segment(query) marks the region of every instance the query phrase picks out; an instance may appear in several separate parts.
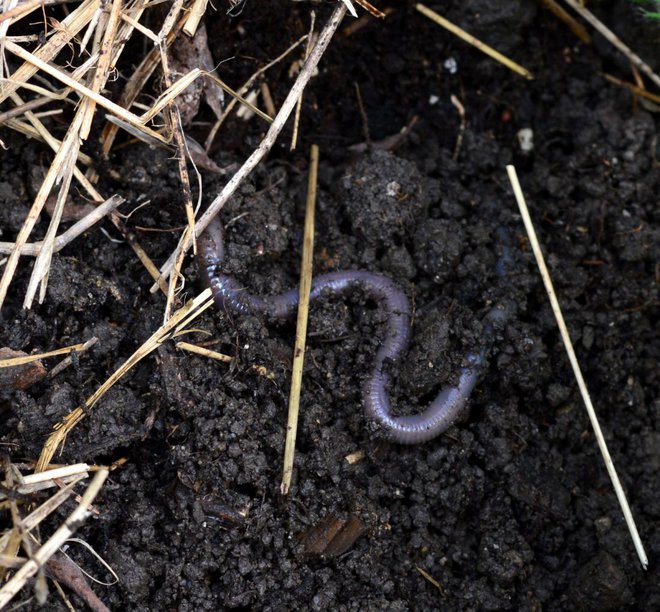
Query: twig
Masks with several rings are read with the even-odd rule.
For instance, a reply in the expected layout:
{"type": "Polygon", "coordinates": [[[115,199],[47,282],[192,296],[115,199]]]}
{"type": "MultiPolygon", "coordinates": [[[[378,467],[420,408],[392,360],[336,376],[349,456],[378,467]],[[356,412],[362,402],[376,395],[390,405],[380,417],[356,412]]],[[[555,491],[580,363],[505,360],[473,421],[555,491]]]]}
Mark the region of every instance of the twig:
{"type": "Polygon", "coordinates": [[[35,54],[29,52],[11,41],[7,40],[5,44],[6,49],[15,55],[58,80],[68,87],[73,89],[86,98],[91,100],[101,107],[137,128],[145,132],[153,138],[165,144],[169,144],[167,140],[157,132],[148,127],[143,124],[143,119],[133,114],[107,98],[76,81],[71,77],[62,71],[41,59],[35,54]]]}
{"type": "Polygon", "coordinates": [[[66,478],[70,476],[78,476],[78,475],[89,472],[89,465],[85,463],[78,463],[49,469],[42,472],[37,472],[21,477],[21,484],[27,485],[45,482],[45,481],[66,478]]]}
{"type": "Polygon", "coordinates": [[[545,262],[514,166],[508,164],[506,168],[523,220],[550,302],[555,317],[584,403],[589,416],[596,439],[622,511],[641,564],[645,570],[648,565],[648,559],[641,540],[624,491],[620,482],[600,427],[599,422],[577,359],[568,330],[563,317],[550,275],[545,262]]]}
{"type": "Polygon", "coordinates": [[[0,360],[0,368],[9,367],[13,367],[33,362],[34,361],[54,356],[70,353],[74,351],[79,351],[83,349],[85,345],[83,344],[77,344],[44,353],[36,354],[20,357],[16,357],[0,360]]]}
{"type": "MultiPolygon", "coordinates": [[[[55,239],[53,249],[53,253],[57,253],[77,237],[86,231],[120,205],[125,201],[119,195],[115,195],[110,198],[98,206],[55,239]]],[[[42,242],[23,244],[20,248],[20,255],[37,256],[42,246],[42,242]]],[[[12,242],[0,242],[0,254],[10,254],[15,247],[16,243],[12,242]]]]}
{"type": "Polygon", "coordinates": [[[194,36],[201,20],[207,8],[208,0],[195,0],[188,15],[184,28],[185,34],[191,37],[194,36]]]}
{"type": "Polygon", "coordinates": [[[543,5],[559,19],[564,22],[579,39],[586,44],[591,44],[591,37],[583,26],[575,20],[575,18],[570,14],[554,0],[541,0],[543,5]]]}
{"type": "MultiPolygon", "coordinates": [[[[28,533],[54,511],[63,503],[71,497],[74,488],[77,483],[88,477],[88,474],[83,474],[74,478],[35,510],[21,520],[21,528],[24,533],[28,533]]],[[[11,538],[12,530],[0,537],[0,550],[5,551],[8,543],[11,538]]]]}
{"type": "Polygon", "coordinates": [[[646,63],[626,45],[592,13],[585,7],[574,0],[563,0],[568,5],[595,28],[598,32],[627,57],[636,66],[643,72],[660,88],[660,76],[654,73],[650,66],[646,63]]]}
{"type": "Polygon", "coordinates": [[[176,343],[175,347],[179,349],[186,350],[192,353],[198,354],[209,358],[227,363],[233,361],[233,357],[197,345],[182,341],[176,343]]]}
{"type": "MultiPolygon", "coordinates": [[[[307,84],[345,14],[346,8],[343,3],[337,5],[297,78],[267,133],[259,145],[233,176],[195,224],[195,233],[197,237],[204,231],[212,219],[216,216],[243,181],[259,163],[272,147],[277,137],[283,128],[301,93],[307,84]]],[[[187,251],[190,247],[192,242],[190,237],[181,240],[176,250],[168,259],[161,268],[161,277],[168,277],[173,270],[173,266],[179,253],[187,251]]],[[[155,291],[158,286],[152,285],[151,292],[155,291]]]]}
{"type": "MultiPolygon", "coordinates": [[[[300,118],[302,108],[303,92],[301,92],[297,102],[294,117],[293,131],[291,140],[290,149],[292,151],[296,149],[297,143],[300,118]]],[[[315,41],[314,30],[316,16],[314,11],[312,11],[310,21],[310,30],[309,28],[307,43],[305,51],[305,60],[306,60],[315,41]]]]}
{"type": "MultiPolygon", "coordinates": [[[[167,104],[167,115],[176,151],[176,157],[185,212],[188,226],[187,233],[194,233],[195,213],[192,200],[192,193],[187,166],[187,151],[181,118],[175,99],[171,98],[167,104]]],[[[166,88],[170,88],[172,84],[172,76],[169,66],[167,39],[170,32],[175,26],[176,19],[183,7],[183,0],[175,0],[158,36],[162,70],[166,88]]],[[[169,318],[173,306],[178,274],[171,276],[167,294],[167,300],[164,315],[165,321],[169,318]]],[[[201,177],[197,174],[199,181],[199,190],[200,198],[202,192],[201,177]]]]}
{"type": "Polygon", "coordinates": [[[0,610],[19,592],[28,579],[35,575],[48,560],[81,525],[90,514],[89,509],[108,475],[108,470],[100,470],[91,481],[89,486],[83,495],[79,505],[68,518],[16,573],[0,590],[0,610]]]}
{"type": "Polygon", "coordinates": [[[283,495],[288,495],[292,478],[298,422],[299,407],[306,341],[313,263],[314,237],[314,229],[319,153],[318,145],[312,145],[311,150],[303,245],[296,332],[293,357],[292,378],[290,393],[282,480],[280,489],[283,495]]]}
{"type": "MultiPolygon", "coordinates": [[[[73,363],[72,355],[70,355],[65,358],[52,369],[48,374],[48,378],[52,379],[56,376],[62,371],[73,363]]],[[[87,341],[83,344],[82,348],[78,351],[76,351],[76,354],[86,351],[93,346],[98,342],[98,337],[92,337],[87,341]]]]}
{"type": "Polygon", "coordinates": [[[10,119],[17,117],[19,117],[29,111],[33,110],[51,102],[52,102],[52,98],[44,96],[43,97],[37,98],[7,111],[0,113],[0,124],[6,123],[10,119]]]}
{"type": "Polygon", "coordinates": [[[600,73],[602,77],[614,84],[626,88],[636,95],[637,95],[657,104],[660,104],[660,95],[652,94],[641,87],[637,85],[624,81],[606,73],[600,73]]]}
{"type": "MultiPolygon", "coordinates": [[[[35,51],[34,57],[47,62],[51,61],[80,31],[91,19],[99,5],[99,0],[86,0],[61,22],[61,27],[48,40],[45,44],[35,51]]],[[[0,84],[0,102],[2,102],[23,83],[28,81],[38,72],[38,67],[26,60],[11,76],[10,81],[6,81],[0,84]]]]}
{"type": "Polygon", "coordinates": [[[94,592],[87,582],[85,575],[81,568],[77,565],[66,555],[61,553],[54,555],[45,563],[44,568],[48,576],[57,582],[63,583],[74,592],[82,599],[92,612],[110,612],[110,610],[100,599],[94,592]]]}
{"type": "Polygon", "coordinates": [[[507,68],[528,79],[534,79],[532,73],[525,68],[511,60],[502,54],[449,21],[434,11],[419,2],[415,8],[425,16],[463,40],[472,45],[487,55],[506,66],[507,68]]]}

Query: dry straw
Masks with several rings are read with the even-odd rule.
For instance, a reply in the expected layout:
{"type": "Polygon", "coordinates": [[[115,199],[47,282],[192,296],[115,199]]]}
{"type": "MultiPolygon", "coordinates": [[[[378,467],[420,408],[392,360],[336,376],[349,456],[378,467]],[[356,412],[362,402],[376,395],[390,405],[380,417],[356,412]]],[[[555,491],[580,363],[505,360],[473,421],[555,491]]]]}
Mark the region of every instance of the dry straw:
{"type": "MultiPolygon", "coordinates": [[[[268,131],[259,145],[233,176],[195,224],[195,236],[199,236],[206,228],[210,222],[221,210],[243,181],[261,161],[270,150],[284,126],[331,40],[334,33],[340,24],[346,12],[346,5],[338,4],[318,38],[316,45],[312,49],[297,78],[290,90],[277,115],[273,120],[268,131]]],[[[192,245],[192,236],[183,236],[176,251],[172,254],[161,268],[162,277],[167,278],[172,273],[175,263],[181,252],[186,252],[192,245]]],[[[154,285],[151,290],[156,291],[158,286],[154,285]]]]}
{"type": "Polygon", "coordinates": [[[108,390],[140,361],[156,349],[163,343],[185,330],[191,322],[214,303],[210,289],[206,289],[176,312],[147,339],[81,406],[76,408],[64,417],[61,422],[57,424],[45,444],[36,467],[36,471],[41,471],[50,463],[58,447],[63,444],[67,436],[72,430],[92,409],[108,390]]]}
{"type": "Polygon", "coordinates": [[[303,245],[296,332],[293,358],[292,379],[290,393],[281,490],[282,494],[287,495],[291,485],[297,432],[299,409],[306,340],[313,266],[314,232],[319,154],[318,146],[312,144],[311,151],[303,245]]]}
{"type": "Polygon", "coordinates": [[[544,259],[519,181],[514,166],[508,165],[506,168],[513,190],[530,242],[554,314],[558,325],[565,348],[585,406],[600,450],[607,470],[613,486],[641,564],[645,570],[648,565],[648,559],[625,494],[616,471],[605,440],[572,344],[569,332],[563,317],[550,275],[544,259]]]}
{"type": "Polygon", "coordinates": [[[423,4],[419,3],[415,6],[419,12],[440,26],[446,29],[459,38],[478,49],[516,73],[528,79],[533,79],[532,73],[528,70],[481,41],[423,4]]]}
{"type": "Polygon", "coordinates": [[[28,579],[35,575],[44,565],[60,548],[82,524],[90,516],[92,503],[98,494],[108,474],[108,470],[99,470],[94,477],[82,497],[78,506],[65,521],[43,545],[31,555],[30,559],[25,562],[12,577],[0,590],[0,609],[4,608],[21,589],[28,579]]]}
{"type": "Polygon", "coordinates": [[[589,23],[604,37],[630,60],[633,65],[643,72],[653,81],[656,86],[660,88],[660,77],[653,71],[651,67],[636,54],[618,37],[593,14],[584,6],[575,0],[563,0],[567,4],[589,23]]]}

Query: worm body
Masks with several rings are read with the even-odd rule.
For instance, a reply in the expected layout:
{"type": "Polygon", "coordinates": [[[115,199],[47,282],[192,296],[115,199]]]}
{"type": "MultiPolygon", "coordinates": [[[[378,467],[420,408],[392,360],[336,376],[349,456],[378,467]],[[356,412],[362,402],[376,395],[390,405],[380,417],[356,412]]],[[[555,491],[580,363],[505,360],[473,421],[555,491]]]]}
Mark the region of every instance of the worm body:
{"type": "MultiPolygon", "coordinates": [[[[379,424],[393,441],[403,444],[414,444],[428,441],[439,435],[452,425],[465,405],[476,384],[480,370],[484,363],[487,347],[483,347],[479,353],[467,355],[456,386],[443,389],[425,411],[409,416],[393,416],[387,388],[390,381],[389,370],[398,363],[410,340],[410,306],[406,296],[399,286],[387,277],[361,270],[348,270],[320,275],[313,279],[309,301],[316,299],[324,292],[345,293],[359,286],[380,303],[388,315],[387,330],[382,343],[376,354],[374,368],[363,389],[365,411],[369,417],[379,424]]],[[[231,276],[217,270],[224,259],[224,241],[222,225],[216,217],[198,239],[198,254],[202,277],[211,289],[218,305],[239,314],[260,313],[280,318],[288,317],[295,311],[299,300],[298,289],[273,296],[263,297],[252,295],[231,276]]],[[[495,308],[486,315],[485,336],[490,339],[493,321],[507,319],[505,309],[495,308]]]]}

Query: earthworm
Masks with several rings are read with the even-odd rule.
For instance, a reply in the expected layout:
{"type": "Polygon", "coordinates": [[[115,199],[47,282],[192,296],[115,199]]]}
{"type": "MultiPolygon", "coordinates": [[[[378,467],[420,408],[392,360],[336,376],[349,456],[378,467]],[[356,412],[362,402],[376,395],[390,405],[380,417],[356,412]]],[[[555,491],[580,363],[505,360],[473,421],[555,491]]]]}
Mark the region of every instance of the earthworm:
{"type": "MultiPolygon", "coordinates": [[[[506,320],[510,313],[506,305],[493,308],[484,318],[484,345],[477,353],[468,353],[459,374],[456,386],[442,389],[427,409],[418,414],[407,416],[393,416],[387,389],[390,379],[390,372],[399,362],[408,345],[410,337],[410,307],[407,297],[397,284],[385,276],[361,270],[348,270],[319,275],[313,278],[310,295],[310,302],[325,293],[346,293],[359,285],[385,309],[388,315],[387,331],[384,339],[376,354],[374,368],[363,389],[364,408],[367,415],[382,427],[390,439],[401,444],[415,444],[431,440],[449,428],[460,414],[477,382],[492,335],[493,322],[506,320]]],[[[225,255],[223,228],[217,216],[198,239],[198,254],[201,276],[212,290],[216,303],[221,307],[240,314],[259,313],[278,318],[288,317],[296,310],[300,296],[297,289],[273,296],[263,297],[250,294],[231,276],[219,270],[225,255]]]]}

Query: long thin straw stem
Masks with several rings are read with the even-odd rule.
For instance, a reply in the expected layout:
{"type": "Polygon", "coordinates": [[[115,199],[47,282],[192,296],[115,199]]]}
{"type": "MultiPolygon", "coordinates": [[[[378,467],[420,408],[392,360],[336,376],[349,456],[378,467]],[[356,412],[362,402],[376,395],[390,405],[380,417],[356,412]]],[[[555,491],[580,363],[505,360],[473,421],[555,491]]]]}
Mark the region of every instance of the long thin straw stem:
{"type": "Polygon", "coordinates": [[[625,494],[616,471],[605,440],[572,344],[570,336],[562,314],[549,272],[545,262],[514,166],[508,164],[506,168],[513,190],[548,296],[581,394],[600,450],[608,473],[612,483],[642,567],[647,570],[648,559],[625,494]]]}
{"type": "Polygon", "coordinates": [[[296,333],[294,351],[286,437],[281,491],[283,495],[288,494],[292,478],[297,430],[307,328],[312,277],[314,237],[314,229],[319,153],[318,145],[312,145],[311,149],[304,233],[296,333]]]}

